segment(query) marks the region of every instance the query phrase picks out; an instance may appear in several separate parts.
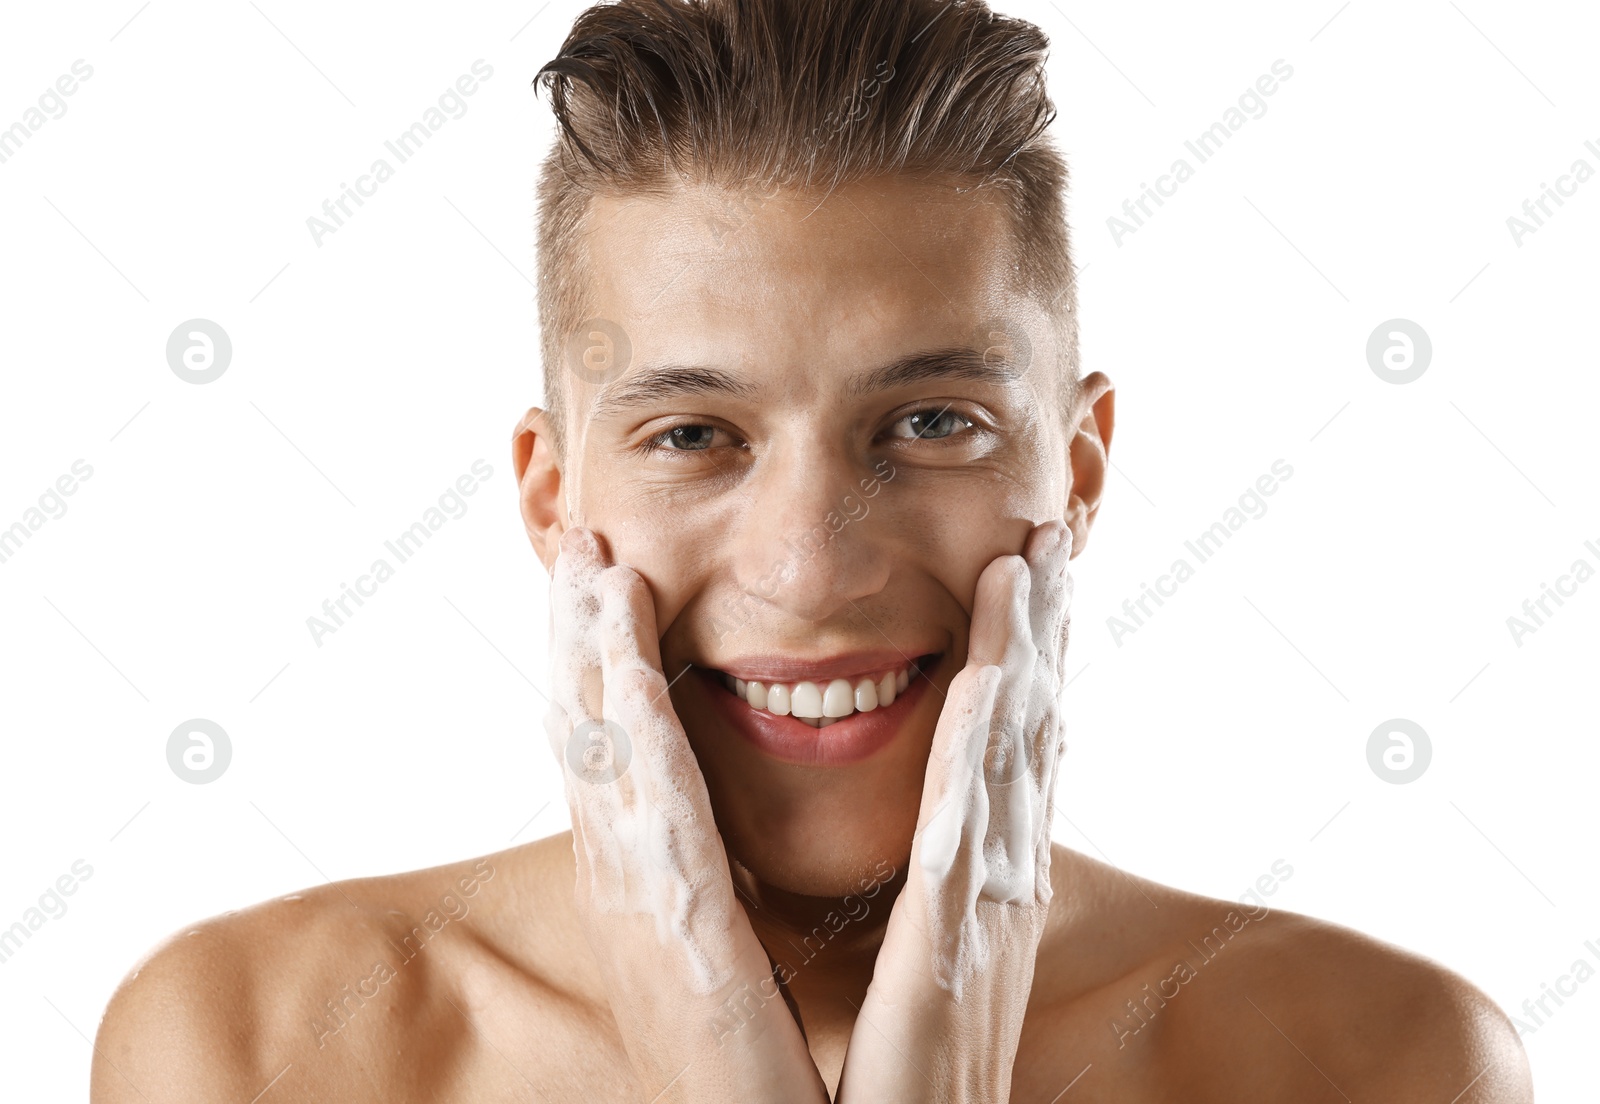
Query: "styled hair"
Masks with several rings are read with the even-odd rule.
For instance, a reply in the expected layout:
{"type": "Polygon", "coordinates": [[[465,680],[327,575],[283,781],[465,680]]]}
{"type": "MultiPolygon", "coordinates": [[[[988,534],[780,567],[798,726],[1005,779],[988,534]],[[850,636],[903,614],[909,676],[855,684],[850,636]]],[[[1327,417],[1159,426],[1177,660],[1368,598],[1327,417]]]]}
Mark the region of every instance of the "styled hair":
{"type": "Polygon", "coordinates": [[[1033,23],[993,13],[982,0],[616,0],[583,10],[557,54],[534,78],[547,86],[560,133],[540,169],[537,221],[538,302],[547,412],[559,456],[565,431],[567,341],[592,313],[584,230],[592,196],[669,196],[685,183],[734,189],[826,188],[898,173],[920,180],[952,180],[994,193],[1008,216],[1021,286],[1042,303],[1058,338],[1061,410],[1070,411],[1079,379],[1076,286],[1065,207],[1068,167],[1044,131],[1056,116],[1043,80],[1049,40],[1033,23]]]}

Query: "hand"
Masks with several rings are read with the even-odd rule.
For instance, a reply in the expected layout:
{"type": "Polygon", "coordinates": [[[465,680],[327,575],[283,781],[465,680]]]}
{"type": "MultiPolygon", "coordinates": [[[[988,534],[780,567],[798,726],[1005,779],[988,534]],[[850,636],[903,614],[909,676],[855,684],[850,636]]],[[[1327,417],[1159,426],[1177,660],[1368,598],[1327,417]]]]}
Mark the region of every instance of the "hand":
{"type": "Polygon", "coordinates": [[[593,532],[574,528],[562,536],[552,583],[553,701],[545,724],[553,750],[564,767],[577,871],[576,906],[644,1098],[662,1101],[827,1103],[827,1092],[798,1025],[776,985],[772,964],[735,896],[724,846],[715,826],[705,782],[667,693],[650,590],[635,570],[611,563],[593,532]]]}
{"type": "Polygon", "coordinates": [[[934,735],[906,884],[892,908],[869,988],[852,1031],[839,1087],[839,1104],[962,1101],[1002,1104],[1009,1099],[1011,1073],[1052,894],[1049,868],[1054,785],[1064,737],[1058,712],[1073,582],[1068,569],[1072,538],[1064,523],[1054,520],[1031,530],[1023,556],[1002,556],[988,565],[978,581],[966,666],[953,680],[934,735]]]}

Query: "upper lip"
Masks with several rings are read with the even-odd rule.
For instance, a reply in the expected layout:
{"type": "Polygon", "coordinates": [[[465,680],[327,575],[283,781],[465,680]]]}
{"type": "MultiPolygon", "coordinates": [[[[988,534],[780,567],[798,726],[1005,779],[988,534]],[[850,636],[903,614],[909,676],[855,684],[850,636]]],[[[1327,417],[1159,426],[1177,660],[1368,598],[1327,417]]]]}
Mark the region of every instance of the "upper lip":
{"type": "Polygon", "coordinates": [[[700,663],[695,665],[720,671],[747,682],[777,683],[822,682],[840,678],[847,679],[909,666],[918,658],[937,650],[929,648],[860,651],[810,659],[789,655],[752,655],[737,657],[718,664],[700,663]]]}

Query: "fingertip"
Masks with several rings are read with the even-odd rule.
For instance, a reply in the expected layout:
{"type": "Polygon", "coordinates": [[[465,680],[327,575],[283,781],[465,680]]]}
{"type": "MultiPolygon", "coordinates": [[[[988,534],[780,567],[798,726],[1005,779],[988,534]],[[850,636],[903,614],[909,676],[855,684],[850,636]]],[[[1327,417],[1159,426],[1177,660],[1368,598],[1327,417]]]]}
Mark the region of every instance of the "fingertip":
{"type": "Polygon", "coordinates": [[[629,566],[622,564],[613,564],[603,569],[599,576],[598,583],[602,599],[602,608],[628,608],[634,604],[643,580],[639,574],[629,566]]]}
{"type": "Polygon", "coordinates": [[[1063,551],[1069,558],[1072,551],[1073,539],[1071,530],[1063,518],[1052,518],[1037,525],[1030,535],[1027,558],[1031,561],[1042,559],[1063,551]]]}
{"type": "MultiPolygon", "coordinates": [[[[1010,582],[1015,585],[1026,585],[1031,577],[1030,566],[1026,558],[1019,554],[1009,554],[996,557],[983,574],[990,575],[998,582],[1010,582]]],[[[980,577],[980,587],[983,582],[980,577]]]]}
{"type": "Polygon", "coordinates": [[[563,553],[575,555],[586,554],[594,554],[598,552],[598,541],[592,530],[582,526],[570,526],[562,534],[559,541],[559,550],[563,553]]]}

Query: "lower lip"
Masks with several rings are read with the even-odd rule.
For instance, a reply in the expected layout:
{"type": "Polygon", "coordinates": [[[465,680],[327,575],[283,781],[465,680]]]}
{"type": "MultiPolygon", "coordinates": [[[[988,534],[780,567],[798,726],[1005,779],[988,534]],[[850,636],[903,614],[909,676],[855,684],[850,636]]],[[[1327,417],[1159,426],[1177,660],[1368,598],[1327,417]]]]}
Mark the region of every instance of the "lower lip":
{"type": "Polygon", "coordinates": [[[767,755],[788,763],[810,766],[840,766],[862,762],[889,744],[904,725],[929,686],[928,673],[914,673],[906,691],[898,695],[892,705],[854,714],[825,727],[815,728],[790,716],[782,716],[756,709],[726,689],[718,672],[699,667],[696,672],[707,688],[715,707],[737,732],[767,755]]]}

